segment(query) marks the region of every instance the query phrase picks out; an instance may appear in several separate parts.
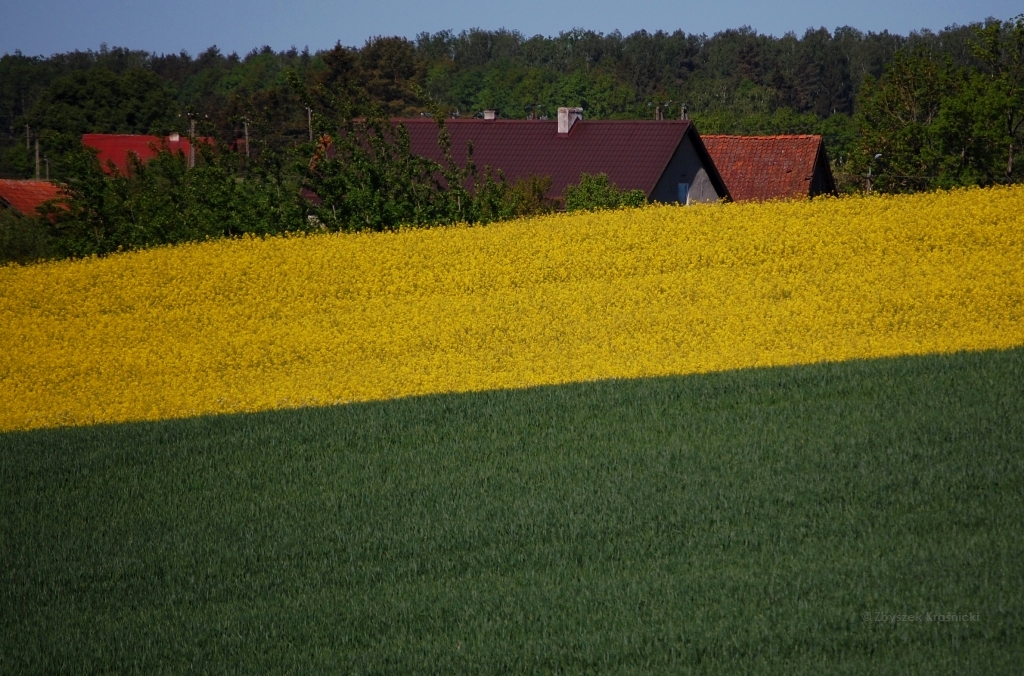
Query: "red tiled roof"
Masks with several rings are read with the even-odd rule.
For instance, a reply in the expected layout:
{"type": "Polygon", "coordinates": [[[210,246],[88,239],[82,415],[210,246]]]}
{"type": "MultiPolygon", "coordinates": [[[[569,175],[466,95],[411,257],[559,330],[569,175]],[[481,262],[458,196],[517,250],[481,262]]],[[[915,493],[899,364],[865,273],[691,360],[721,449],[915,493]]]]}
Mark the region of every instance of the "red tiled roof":
{"type": "Polygon", "coordinates": [[[819,152],[823,152],[821,135],[740,136],[720,135],[706,135],[701,137],[706,147],[726,184],[733,199],[737,201],[791,198],[805,198],[809,197],[819,152]]]}
{"type": "Polygon", "coordinates": [[[0,201],[22,214],[32,216],[36,215],[36,208],[49,200],[59,197],[60,193],[60,187],[47,181],[21,180],[0,180],[0,201]]]}
{"type": "MultiPolygon", "coordinates": [[[[187,157],[190,150],[190,143],[188,137],[180,136],[178,141],[172,141],[170,137],[161,138],[156,136],[146,135],[112,134],[84,134],[82,138],[83,144],[99,151],[98,156],[101,166],[106,172],[108,160],[114,163],[118,170],[123,173],[127,168],[128,153],[133,152],[144,162],[154,157],[164,144],[172,152],[182,151],[187,157]]],[[[201,142],[213,143],[210,139],[200,138],[201,142]]]]}
{"type": "MultiPolygon", "coordinates": [[[[649,196],[686,133],[692,128],[688,121],[576,121],[568,134],[557,134],[557,120],[500,120],[457,119],[444,121],[452,139],[452,155],[457,164],[464,167],[468,140],[474,144],[474,160],[482,175],[485,166],[502,170],[511,183],[530,174],[552,177],[551,196],[560,196],[567,185],[578,183],[582,172],[593,174],[604,173],[622,190],[641,189],[649,196]]],[[[412,153],[442,162],[442,154],[437,142],[438,132],[436,124],[432,119],[394,120],[404,124],[409,131],[412,153]]],[[[701,152],[699,139],[694,133],[695,144],[701,152]]]]}

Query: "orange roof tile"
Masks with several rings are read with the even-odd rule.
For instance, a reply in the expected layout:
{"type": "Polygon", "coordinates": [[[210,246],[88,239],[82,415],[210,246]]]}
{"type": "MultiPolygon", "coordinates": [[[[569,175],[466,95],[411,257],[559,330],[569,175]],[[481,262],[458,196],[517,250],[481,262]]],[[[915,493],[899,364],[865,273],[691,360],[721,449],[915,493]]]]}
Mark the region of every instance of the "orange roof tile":
{"type": "Polygon", "coordinates": [[[45,181],[23,180],[12,180],[0,179],[0,202],[21,214],[32,216],[36,215],[36,208],[45,202],[60,196],[60,189],[58,185],[45,181]]]}
{"type": "MultiPolygon", "coordinates": [[[[726,184],[733,199],[737,201],[809,197],[819,154],[825,159],[821,135],[732,136],[728,135],[703,135],[701,138],[726,184]]],[[[834,184],[829,173],[826,184],[830,186],[834,184]]],[[[829,171],[826,162],[823,170],[829,171]]]]}

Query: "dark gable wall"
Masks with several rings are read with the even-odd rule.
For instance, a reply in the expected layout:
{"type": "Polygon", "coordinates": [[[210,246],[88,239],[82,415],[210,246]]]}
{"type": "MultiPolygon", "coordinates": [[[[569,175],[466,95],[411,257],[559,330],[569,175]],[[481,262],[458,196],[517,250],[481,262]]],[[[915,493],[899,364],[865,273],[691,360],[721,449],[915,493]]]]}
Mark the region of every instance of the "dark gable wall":
{"type": "Polygon", "coordinates": [[[823,144],[818,153],[816,160],[809,193],[809,197],[825,194],[836,195],[837,192],[826,153],[823,144]]]}
{"type": "Polygon", "coordinates": [[[715,189],[697,153],[688,132],[683,138],[666,168],[649,197],[649,202],[676,203],[678,199],[678,183],[690,183],[690,202],[715,202],[721,197],[715,189]]]}

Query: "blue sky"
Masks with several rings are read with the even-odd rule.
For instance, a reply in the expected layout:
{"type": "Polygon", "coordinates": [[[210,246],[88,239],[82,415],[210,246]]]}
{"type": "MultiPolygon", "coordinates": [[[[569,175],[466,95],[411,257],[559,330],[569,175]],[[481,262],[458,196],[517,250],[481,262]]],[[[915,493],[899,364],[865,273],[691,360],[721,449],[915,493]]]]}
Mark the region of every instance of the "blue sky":
{"type": "Polygon", "coordinates": [[[608,33],[616,29],[626,34],[641,29],[708,33],[748,25],[763,33],[779,35],[792,31],[800,35],[809,27],[853,26],[866,31],[886,30],[903,34],[921,28],[939,29],[955,23],[964,24],[992,17],[1007,19],[1024,11],[1021,0],[909,0],[862,0],[842,3],[825,0],[713,0],[709,2],[594,0],[505,0],[292,0],[288,3],[275,0],[179,0],[173,3],[141,2],[130,0],[0,0],[0,53],[48,54],[78,49],[97,49],[101,43],[163,53],[186,51],[194,55],[215,43],[223,52],[243,54],[266,43],[276,50],[307,46],[314,51],[332,46],[336,42],[358,47],[373,35],[401,35],[412,37],[423,31],[509,28],[530,35],[551,35],[577,27],[608,33]]]}

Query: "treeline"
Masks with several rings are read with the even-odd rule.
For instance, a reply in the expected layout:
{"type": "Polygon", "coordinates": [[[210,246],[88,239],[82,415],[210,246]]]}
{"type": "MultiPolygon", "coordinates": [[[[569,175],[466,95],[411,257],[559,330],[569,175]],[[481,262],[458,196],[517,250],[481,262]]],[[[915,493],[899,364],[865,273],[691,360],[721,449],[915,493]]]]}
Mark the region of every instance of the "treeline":
{"type": "MultiPolygon", "coordinates": [[[[194,58],[187,53],[164,55],[114,48],[41,57],[7,53],[0,61],[0,176],[25,177],[35,174],[34,141],[38,138],[53,175],[62,175],[61,159],[76,138],[87,132],[164,134],[188,129],[187,113],[197,117],[200,133],[228,142],[243,136],[247,125],[255,148],[269,145],[280,148],[309,139],[309,116],[287,76],[294,72],[308,85],[359,86],[387,113],[394,116],[422,115],[434,103],[464,117],[495,108],[505,117],[551,116],[560,105],[582,106],[591,118],[644,118],[677,117],[684,102],[703,133],[824,133],[834,159],[842,163],[856,150],[858,102],[865,79],[880,80],[898,52],[915,50],[936,61],[983,73],[991,66],[971,48],[981,24],[902,36],[889,33],[866,33],[850,28],[808,30],[803,36],[771,37],[745,28],[706,35],[641,31],[627,36],[575,30],[552,37],[527,37],[513,30],[424,33],[414,39],[378,36],[359,49],[340,46],[320,52],[255,50],[244,56],[223,54],[214,46],[194,58]]],[[[998,24],[1003,34],[1012,34],[1012,25],[998,24]]]]}

